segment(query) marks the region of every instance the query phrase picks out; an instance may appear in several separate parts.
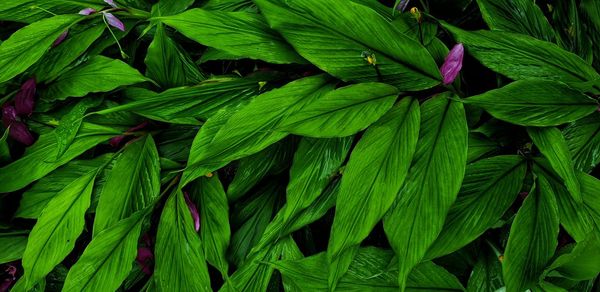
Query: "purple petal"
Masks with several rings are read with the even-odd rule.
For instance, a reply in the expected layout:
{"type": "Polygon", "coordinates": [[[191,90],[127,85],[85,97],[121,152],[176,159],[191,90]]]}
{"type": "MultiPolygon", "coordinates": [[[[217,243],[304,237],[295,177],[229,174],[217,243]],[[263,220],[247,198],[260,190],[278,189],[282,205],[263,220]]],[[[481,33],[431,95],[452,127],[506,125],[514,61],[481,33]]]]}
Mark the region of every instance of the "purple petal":
{"type": "Polygon", "coordinates": [[[104,13],[104,15],[106,19],[109,24],[110,25],[122,31],[125,31],[125,27],[124,25],[117,17],[110,13],[104,13]]]}
{"type": "Polygon", "coordinates": [[[464,46],[459,43],[453,47],[446,58],[444,63],[440,69],[443,79],[444,86],[453,83],[459,74],[462,68],[463,59],[464,55],[464,46]]]}
{"type": "Polygon", "coordinates": [[[86,8],[82,10],[78,13],[81,15],[88,15],[98,12],[95,9],[91,8],[86,8]]]}
{"type": "Polygon", "coordinates": [[[57,46],[65,40],[68,35],[69,31],[67,30],[65,30],[54,42],[52,45],[52,47],[56,47],[57,46]]]}
{"type": "Polygon", "coordinates": [[[35,140],[35,139],[25,124],[21,122],[16,121],[10,124],[10,130],[9,135],[15,140],[27,146],[29,146],[33,144],[35,140]]]}
{"type": "Polygon", "coordinates": [[[114,0],[104,0],[104,2],[108,4],[114,8],[118,8],[116,4],[115,5],[114,0]]]}
{"type": "Polygon", "coordinates": [[[196,231],[198,231],[200,228],[200,219],[198,210],[194,203],[191,201],[187,193],[184,193],[184,195],[186,203],[188,206],[192,215],[194,222],[194,226],[196,231]]]}
{"type": "Polygon", "coordinates": [[[16,94],[15,101],[15,105],[17,114],[21,116],[30,116],[32,113],[35,105],[36,83],[35,78],[29,78],[26,82],[22,84],[20,91],[16,94]]]}
{"type": "Polygon", "coordinates": [[[2,121],[5,127],[9,127],[12,123],[17,121],[17,115],[16,110],[14,106],[6,105],[5,104],[2,108],[2,121]]]}
{"type": "Polygon", "coordinates": [[[399,11],[404,12],[410,1],[411,0],[401,0],[397,7],[395,8],[399,11]]]}

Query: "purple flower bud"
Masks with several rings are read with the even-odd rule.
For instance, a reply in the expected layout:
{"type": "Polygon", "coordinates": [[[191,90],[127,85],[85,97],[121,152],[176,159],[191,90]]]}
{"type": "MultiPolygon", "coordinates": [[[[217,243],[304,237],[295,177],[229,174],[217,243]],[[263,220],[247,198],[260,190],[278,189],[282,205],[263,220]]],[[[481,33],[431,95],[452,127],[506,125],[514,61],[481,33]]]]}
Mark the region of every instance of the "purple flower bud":
{"type": "Polygon", "coordinates": [[[189,208],[193,219],[194,221],[194,226],[196,231],[198,231],[200,228],[200,220],[199,213],[196,206],[195,205],[191,200],[186,192],[184,192],[185,201],[189,208]]]}
{"type": "Polygon", "coordinates": [[[95,9],[91,8],[86,8],[82,10],[78,13],[81,15],[90,15],[97,12],[95,9]]]}
{"type": "Polygon", "coordinates": [[[104,2],[108,4],[114,8],[118,8],[116,4],[115,5],[114,0],[104,0],[104,2]]]}
{"type": "Polygon", "coordinates": [[[5,104],[2,108],[2,121],[5,127],[9,127],[12,123],[18,121],[17,116],[16,110],[14,106],[6,105],[5,104]]]}
{"type": "Polygon", "coordinates": [[[69,31],[67,30],[65,30],[54,42],[52,45],[52,47],[56,47],[57,46],[65,40],[68,35],[69,31]]]}
{"type": "Polygon", "coordinates": [[[451,84],[456,78],[459,74],[462,68],[463,59],[464,55],[464,46],[459,43],[453,47],[446,58],[444,63],[440,69],[443,79],[444,86],[445,85],[451,84]]]}
{"type": "Polygon", "coordinates": [[[10,130],[9,135],[15,140],[27,146],[29,146],[33,144],[35,140],[35,139],[25,124],[21,122],[16,121],[10,124],[10,130]]]}
{"type": "Polygon", "coordinates": [[[122,31],[125,31],[125,27],[124,25],[117,17],[110,13],[104,13],[104,16],[108,23],[110,25],[122,31]]]}
{"type": "Polygon", "coordinates": [[[9,289],[16,280],[16,278],[17,268],[14,266],[9,264],[5,269],[5,273],[9,276],[2,280],[0,284],[0,292],[6,292],[10,290],[11,289],[9,289]]]}
{"type": "Polygon", "coordinates": [[[404,12],[410,1],[411,0],[401,0],[399,4],[396,7],[397,10],[403,12],[404,12]]]}
{"type": "Polygon", "coordinates": [[[143,272],[148,275],[151,275],[153,270],[152,267],[152,262],[154,258],[152,251],[149,247],[139,247],[138,249],[138,253],[136,259],[137,263],[139,264],[142,269],[143,272]]]}
{"type": "Polygon", "coordinates": [[[21,116],[29,116],[32,114],[35,104],[35,99],[34,99],[36,92],[36,82],[35,78],[29,78],[26,82],[22,84],[20,91],[16,94],[15,101],[15,105],[17,114],[21,116]]]}

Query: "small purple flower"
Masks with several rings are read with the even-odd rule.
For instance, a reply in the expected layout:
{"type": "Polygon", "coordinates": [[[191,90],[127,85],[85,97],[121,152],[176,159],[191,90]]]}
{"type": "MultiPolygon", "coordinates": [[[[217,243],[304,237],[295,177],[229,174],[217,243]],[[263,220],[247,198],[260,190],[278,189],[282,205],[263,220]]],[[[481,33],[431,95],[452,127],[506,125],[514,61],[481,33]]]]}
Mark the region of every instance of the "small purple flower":
{"type": "Polygon", "coordinates": [[[194,221],[194,226],[196,231],[198,231],[200,228],[200,219],[198,210],[196,206],[191,200],[186,192],[184,192],[185,201],[189,208],[194,221]]]}
{"type": "Polygon", "coordinates": [[[108,4],[114,8],[118,8],[118,7],[114,2],[114,0],[104,0],[104,2],[108,4]]]}
{"type": "Polygon", "coordinates": [[[464,55],[464,46],[459,43],[453,47],[446,58],[444,63],[440,69],[443,79],[444,85],[448,85],[454,82],[460,72],[462,68],[463,59],[464,55]]]}
{"type": "Polygon", "coordinates": [[[90,15],[97,12],[95,9],[91,8],[86,8],[82,10],[78,13],[81,15],[90,15]]]}
{"type": "Polygon", "coordinates": [[[16,278],[17,268],[14,266],[9,264],[5,269],[5,273],[6,273],[8,277],[2,280],[0,284],[0,292],[5,292],[9,291],[9,289],[16,280],[16,278]]]}
{"type": "Polygon", "coordinates": [[[11,138],[27,146],[34,144],[35,139],[25,124],[18,119],[16,110],[14,106],[5,105],[2,109],[2,121],[5,127],[10,129],[9,134],[11,138]]]}
{"type": "Polygon", "coordinates": [[[106,20],[107,20],[108,24],[122,31],[125,31],[125,26],[117,17],[110,13],[103,13],[106,20]]]}
{"type": "Polygon", "coordinates": [[[16,110],[14,106],[7,105],[5,104],[2,108],[2,121],[5,127],[7,127],[11,124],[16,121],[18,121],[16,110]]]}
{"type": "Polygon", "coordinates": [[[20,91],[16,94],[15,101],[16,113],[20,116],[29,116],[32,114],[35,104],[35,99],[34,99],[36,92],[36,82],[35,78],[31,78],[22,84],[20,91]]]}
{"type": "Polygon", "coordinates": [[[52,45],[52,47],[56,47],[57,46],[65,40],[68,35],[69,31],[67,30],[65,30],[54,42],[52,45]]]}
{"type": "Polygon", "coordinates": [[[410,1],[411,0],[401,0],[399,4],[396,7],[397,10],[403,12],[404,12],[410,1]]]}

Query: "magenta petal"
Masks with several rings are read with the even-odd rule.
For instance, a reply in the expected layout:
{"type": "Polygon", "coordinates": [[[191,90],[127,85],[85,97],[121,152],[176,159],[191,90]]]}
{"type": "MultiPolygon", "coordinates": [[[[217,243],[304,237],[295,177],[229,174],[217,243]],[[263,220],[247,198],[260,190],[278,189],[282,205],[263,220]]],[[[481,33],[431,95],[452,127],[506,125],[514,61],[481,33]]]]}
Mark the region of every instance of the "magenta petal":
{"type": "Polygon", "coordinates": [[[86,8],[82,10],[78,13],[81,15],[89,15],[94,13],[97,12],[95,9],[91,8],[86,8]]]}
{"type": "Polygon", "coordinates": [[[5,104],[2,108],[2,121],[5,127],[9,127],[12,123],[17,121],[17,114],[16,110],[14,106],[6,105],[5,104]]]}
{"type": "Polygon", "coordinates": [[[67,30],[65,30],[54,42],[52,45],[52,47],[56,47],[57,46],[65,40],[68,35],[69,31],[67,30]]]}
{"type": "Polygon", "coordinates": [[[22,85],[20,91],[16,94],[15,101],[15,105],[17,114],[21,116],[30,116],[32,113],[35,105],[36,83],[35,78],[30,78],[22,85]]]}
{"type": "Polygon", "coordinates": [[[443,79],[444,86],[453,83],[459,74],[462,68],[463,59],[464,55],[464,46],[459,43],[453,47],[446,58],[444,63],[440,69],[443,79]]]}
{"type": "Polygon", "coordinates": [[[109,24],[110,25],[122,31],[125,31],[125,27],[124,25],[117,17],[110,13],[104,13],[104,15],[106,19],[109,24]]]}
{"type": "Polygon", "coordinates": [[[20,122],[13,122],[13,123],[9,125],[10,129],[9,135],[15,140],[27,146],[29,146],[33,144],[35,140],[35,139],[24,123],[20,122]]]}
{"type": "Polygon", "coordinates": [[[192,202],[187,193],[184,193],[185,201],[189,208],[194,221],[194,226],[196,231],[198,231],[200,228],[200,219],[198,210],[194,203],[192,202]]]}
{"type": "Polygon", "coordinates": [[[117,6],[114,2],[114,0],[104,0],[104,2],[108,4],[114,8],[117,8],[117,6]]]}

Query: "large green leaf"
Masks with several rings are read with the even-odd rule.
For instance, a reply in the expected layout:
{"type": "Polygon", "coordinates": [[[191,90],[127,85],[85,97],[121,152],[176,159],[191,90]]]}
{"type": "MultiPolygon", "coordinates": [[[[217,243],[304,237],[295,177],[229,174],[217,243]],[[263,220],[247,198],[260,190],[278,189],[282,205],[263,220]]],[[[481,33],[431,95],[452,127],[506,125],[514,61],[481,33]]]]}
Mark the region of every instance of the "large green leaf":
{"type": "Polygon", "coordinates": [[[85,214],[90,205],[92,191],[97,170],[95,169],[76,179],[59,192],[48,204],[42,212],[30,234],[27,246],[23,256],[23,265],[28,289],[30,289],[41,280],[73,250],[75,242],[83,230],[85,223],[85,214]]]}
{"type": "Polygon", "coordinates": [[[557,45],[536,39],[532,37],[513,33],[494,31],[479,31],[473,32],[465,31],[444,23],[445,28],[453,34],[457,41],[464,44],[469,53],[489,68],[512,79],[538,79],[562,81],[566,83],[579,84],[589,82],[598,82],[600,75],[588,64],[578,56],[559,48],[557,45]]]}
{"type": "Polygon", "coordinates": [[[287,133],[275,131],[278,125],[288,116],[332,89],[332,84],[328,84],[328,78],[321,75],[301,79],[290,83],[278,89],[259,95],[247,105],[237,109],[225,108],[230,114],[223,113],[216,117],[209,119],[199,132],[195,139],[191,149],[187,167],[182,179],[183,186],[196,178],[221,167],[231,161],[245,157],[258,152],[287,136],[287,133]]]}
{"type": "Polygon", "coordinates": [[[183,11],[195,2],[195,0],[161,0],[153,6],[152,11],[153,15],[163,16],[175,14],[183,11]]]}
{"type": "Polygon", "coordinates": [[[8,39],[0,44],[0,68],[3,68],[0,72],[0,83],[7,81],[26,70],[40,59],[58,37],[62,33],[77,20],[82,19],[80,15],[61,15],[42,20],[25,27],[12,34],[8,39]]]}
{"type": "Polygon", "coordinates": [[[255,0],[271,26],[282,34],[291,45],[305,58],[324,71],[345,81],[379,81],[391,84],[403,91],[415,91],[430,88],[440,83],[441,77],[435,61],[424,47],[398,30],[382,16],[368,7],[349,1],[291,0],[292,1],[255,0]],[[375,54],[376,66],[370,65],[362,54],[375,54]]]}
{"type": "Polygon", "coordinates": [[[76,13],[81,10],[88,7],[96,9],[100,9],[106,4],[95,0],[4,0],[0,9],[0,20],[7,21],[14,21],[18,22],[31,23],[52,16],[47,11],[57,14],[61,14],[76,13]]]}
{"type": "MultiPolygon", "coordinates": [[[[205,79],[205,77],[194,63],[186,52],[172,39],[168,36],[162,24],[157,24],[156,31],[152,43],[149,45],[145,60],[146,68],[146,75],[155,81],[164,88],[170,88],[180,86],[196,84],[205,79]]],[[[164,2],[160,1],[158,5],[164,2]]]]}
{"type": "Polygon", "coordinates": [[[160,190],[160,165],[158,153],[152,136],[147,135],[128,145],[122,154],[117,159],[108,179],[103,188],[99,201],[94,222],[94,237],[102,231],[112,226],[121,220],[130,216],[136,212],[145,208],[152,203],[159,194],[160,190]]]}
{"type": "Polygon", "coordinates": [[[594,112],[598,107],[598,102],[560,82],[536,80],[520,80],[500,88],[462,100],[466,103],[475,105],[483,108],[493,116],[497,118],[517,125],[542,127],[549,126],[556,126],[582,118],[594,112]]]}
{"type": "Polygon", "coordinates": [[[511,227],[510,234],[506,248],[503,266],[503,273],[507,291],[522,291],[533,288],[537,283],[539,277],[553,255],[556,248],[559,229],[559,222],[557,202],[551,187],[546,179],[541,176],[537,178],[535,185],[519,210],[511,227]]]}
{"type": "Polygon", "coordinates": [[[88,109],[99,105],[102,101],[102,99],[94,98],[87,98],[80,101],[67,113],[61,117],[58,127],[54,131],[57,137],[57,155],[56,159],[59,159],[67,150],[74,140],[82,124],[84,116],[88,109]]]}
{"type": "Polygon", "coordinates": [[[237,56],[243,56],[253,59],[262,60],[273,63],[305,63],[305,60],[296,53],[277,33],[270,29],[263,17],[255,13],[245,12],[234,12],[212,11],[201,9],[191,9],[175,16],[163,17],[157,19],[176,29],[182,34],[204,45],[224,51],[237,56]]]}
{"type": "MultiPolygon", "coordinates": [[[[51,200],[63,189],[69,184],[80,177],[108,163],[112,158],[112,154],[106,154],[91,160],[74,160],[45,176],[34,184],[31,188],[24,192],[19,204],[19,207],[13,217],[33,219],[37,219],[50,200],[51,200]]],[[[99,194],[100,184],[103,183],[104,176],[99,174],[95,181],[95,186],[93,192],[93,199],[99,194]]],[[[108,171],[109,165],[102,170],[102,174],[108,171]]],[[[94,200],[92,200],[92,207],[94,204],[94,200]]]]}
{"type": "Polygon", "coordinates": [[[65,164],[89,149],[121,133],[119,130],[111,128],[94,126],[94,129],[87,129],[84,123],[83,130],[75,139],[67,151],[57,160],[57,144],[56,135],[52,132],[47,134],[41,135],[38,140],[33,146],[29,148],[24,156],[18,160],[4,167],[0,168],[0,193],[16,191],[41,178],[57,168],[65,164]]]}
{"type": "Polygon", "coordinates": [[[534,144],[546,158],[555,171],[563,180],[569,192],[577,202],[582,203],[582,197],[579,182],[576,176],[574,165],[565,139],[560,130],[556,128],[550,127],[548,128],[528,128],[528,132],[534,144]]]}
{"type": "Polygon", "coordinates": [[[342,137],[351,135],[363,130],[384,115],[393,105],[398,93],[396,87],[381,83],[362,83],[341,88],[331,92],[312,102],[288,117],[280,125],[279,129],[298,135],[323,138],[328,137],[342,137]]]}
{"type": "Polygon", "coordinates": [[[567,278],[575,281],[588,280],[597,277],[600,272],[600,240],[597,234],[591,233],[586,239],[577,243],[570,251],[559,256],[553,262],[548,268],[547,276],[558,276],[567,278]]]}
{"type": "Polygon", "coordinates": [[[384,228],[390,242],[398,256],[399,266],[399,284],[402,291],[406,287],[408,274],[424,257],[428,249],[441,231],[447,214],[459,191],[465,171],[467,152],[468,131],[464,109],[461,103],[450,100],[451,94],[441,94],[425,102],[421,107],[421,127],[417,149],[404,186],[400,192],[394,207],[390,211],[384,220],[384,228]]]}
{"type": "MultiPolygon", "coordinates": [[[[354,149],[342,176],[340,191],[337,197],[336,210],[330,237],[328,251],[328,256],[330,263],[334,262],[345,250],[359,245],[368,235],[392,205],[398,194],[410,167],[416,148],[419,136],[420,116],[419,102],[413,98],[404,98],[401,102],[375,124],[367,130],[354,149]]],[[[336,267],[330,266],[330,273],[334,271],[334,282],[344,274],[347,267],[336,267]]]]}
{"type": "Polygon", "coordinates": [[[575,168],[584,172],[590,172],[600,161],[600,113],[593,113],[593,114],[570,124],[562,131],[565,138],[575,165],[575,168]]]}
{"type": "Polygon", "coordinates": [[[147,81],[150,81],[136,70],[120,60],[112,59],[102,56],[96,56],[91,58],[87,61],[61,75],[49,87],[43,94],[49,99],[63,100],[69,97],[81,97],[90,93],[111,91],[121,86],[130,85],[147,81]]]}
{"type": "Polygon", "coordinates": [[[468,165],[462,186],[456,201],[450,209],[442,231],[427,252],[426,258],[432,259],[448,254],[457,250],[478,237],[495,224],[512,204],[522,187],[527,169],[526,160],[519,156],[498,156],[481,160],[473,164],[468,165]]]}
{"type": "Polygon", "coordinates": [[[478,253],[478,259],[469,278],[467,288],[467,292],[495,292],[505,287],[502,275],[502,265],[498,256],[489,248],[484,247],[482,251],[478,253]]]}
{"type": "Polygon", "coordinates": [[[231,233],[229,222],[229,210],[227,196],[217,175],[210,178],[204,177],[198,178],[192,185],[192,190],[190,194],[191,198],[199,207],[201,227],[200,236],[205,257],[208,262],[219,270],[225,278],[228,274],[228,264],[226,254],[230,239],[231,233]]]}
{"type": "MultiPolygon", "coordinates": [[[[397,270],[392,267],[394,259],[392,252],[372,247],[360,248],[348,271],[340,280],[337,291],[398,291],[397,270]]],[[[281,272],[283,276],[287,277],[303,291],[327,291],[327,256],[324,252],[298,260],[285,260],[272,263],[275,268],[281,272]]],[[[464,289],[456,277],[444,269],[430,262],[425,262],[416,266],[408,277],[406,291],[463,291],[464,289]]]]}
{"type": "Polygon", "coordinates": [[[137,254],[138,239],[141,231],[143,221],[149,210],[142,210],[126,219],[120,221],[112,227],[101,232],[95,237],[91,241],[75,265],[72,266],[65,280],[62,291],[66,292],[97,291],[116,291],[117,289],[125,279],[131,270],[137,254]]]}
{"type": "Polygon", "coordinates": [[[539,6],[533,1],[525,0],[477,0],[481,13],[485,21],[491,29],[496,30],[526,34],[541,40],[553,41],[555,33],[539,6]]]}
{"type": "Polygon", "coordinates": [[[21,232],[12,232],[10,233],[0,233],[0,244],[3,248],[0,251],[0,264],[11,262],[22,258],[22,256],[26,248],[28,237],[27,233],[21,232]]]}
{"type": "Polygon", "coordinates": [[[191,212],[185,201],[182,191],[175,191],[168,199],[163,210],[158,227],[155,251],[155,256],[156,260],[154,277],[158,291],[212,291],[210,288],[210,279],[199,235],[195,232],[191,212]]]}

